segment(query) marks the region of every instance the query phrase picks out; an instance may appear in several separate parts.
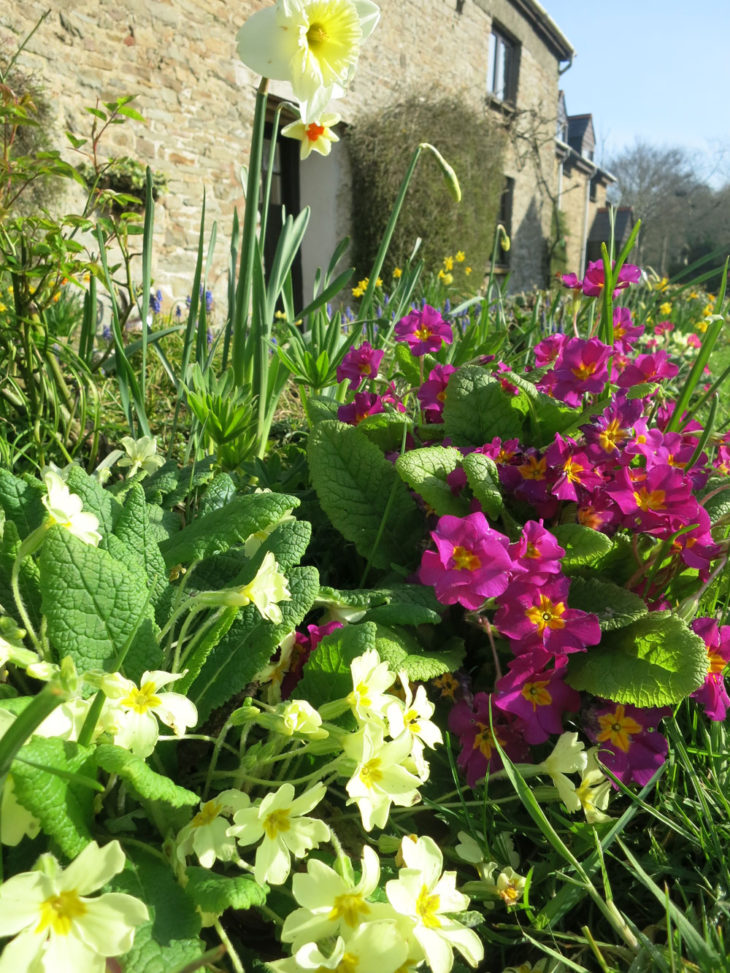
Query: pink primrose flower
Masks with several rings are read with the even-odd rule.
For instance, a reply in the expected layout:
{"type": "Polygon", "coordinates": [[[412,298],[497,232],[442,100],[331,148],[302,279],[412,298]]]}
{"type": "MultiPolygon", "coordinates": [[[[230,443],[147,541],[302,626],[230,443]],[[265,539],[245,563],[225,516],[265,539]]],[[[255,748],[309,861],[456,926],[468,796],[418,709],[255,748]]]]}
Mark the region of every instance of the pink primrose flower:
{"type": "Polygon", "coordinates": [[[579,693],[567,685],[564,680],[564,667],[553,671],[531,672],[514,669],[496,683],[494,701],[495,706],[518,717],[524,722],[524,739],[531,745],[543,743],[553,734],[561,734],[563,727],[562,717],[566,711],[577,712],[580,708],[581,702],[579,693]]]}
{"type": "Polygon", "coordinates": [[[719,627],[714,619],[702,617],[694,620],[691,624],[693,631],[703,639],[706,645],[709,661],[709,670],[703,685],[691,694],[703,707],[708,718],[714,721],[724,721],[730,706],[730,700],[725,683],[724,672],[730,662],[730,626],[719,627]]]}
{"type": "Polygon", "coordinates": [[[422,310],[413,310],[406,316],[400,319],[395,326],[394,332],[396,340],[405,341],[409,344],[411,352],[414,356],[421,356],[427,353],[435,353],[439,351],[443,344],[451,344],[453,340],[453,334],[450,326],[436,309],[426,303],[422,310]]]}
{"type": "Polygon", "coordinates": [[[640,400],[627,400],[625,392],[621,391],[614,396],[609,406],[598,416],[593,416],[591,423],[580,427],[585,437],[587,454],[596,463],[601,463],[616,459],[622,452],[632,436],[635,423],[639,420],[642,414],[642,404],[640,400]]]}
{"type": "Polygon", "coordinates": [[[448,730],[458,736],[461,748],[457,761],[458,766],[465,772],[468,785],[472,787],[490,771],[498,770],[502,765],[501,757],[495,745],[495,737],[510,759],[517,762],[524,761],[528,754],[528,748],[522,732],[522,723],[511,715],[492,708],[492,723],[490,727],[490,696],[483,692],[475,693],[472,704],[460,699],[452,708],[448,718],[448,730]]]}
{"type": "MultiPolygon", "coordinates": [[[[589,262],[582,284],[583,293],[587,296],[600,296],[605,285],[605,272],[603,260],[589,262]]],[[[639,267],[625,263],[620,270],[613,295],[615,297],[619,291],[625,288],[631,283],[635,283],[640,280],[641,272],[639,267]]]]}
{"type": "Polygon", "coordinates": [[[624,307],[615,307],[613,313],[614,341],[613,347],[615,351],[625,354],[629,354],[635,341],[644,331],[644,325],[634,325],[630,310],[624,307]]]}
{"type": "Polygon", "coordinates": [[[512,561],[508,552],[508,539],[490,527],[484,515],[478,511],[463,518],[447,515],[440,518],[435,530],[430,534],[438,550],[424,552],[419,571],[419,583],[433,586],[438,600],[443,604],[460,604],[471,610],[477,610],[487,598],[495,597],[505,591],[509,581],[512,561]]]}
{"type": "Polygon", "coordinates": [[[697,349],[701,348],[702,344],[702,339],[695,333],[691,333],[687,335],[687,342],[688,346],[697,349]]]}
{"type": "Polygon", "coordinates": [[[297,631],[288,670],[282,679],[281,696],[283,700],[288,699],[302,676],[303,668],[310,656],[325,636],[338,629],[343,627],[341,622],[334,620],[320,626],[311,624],[307,626],[307,634],[297,631]]]}
{"type": "Polygon", "coordinates": [[[382,398],[373,393],[357,392],[355,394],[353,402],[339,407],[337,414],[339,420],[352,425],[356,425],[369,415],[381,413],[385,411],[382,398]]]}
{"type": "Polygon", "coordinates": [[[544,583],[553,575],[561,573],[560,561],[566,552],[558,543],[554,535],[544,528],[543,521],[526,521],[518,540],[509,546],[509,552],[515,572],[521,572],[529,576],[532,583],[538,585],[544,583]]]}
{"type": "Polygon", "coordinates": [[[448,382],[451,376],[457,370],[453,365],[445,364],[434,367],[429,373],[427,381],[418,389],[417,396],[424,412],[424,419],[430,423],[439,423],[443,422],[442,416],[448,382]]]}
{"type": "Polygon", "coordinates": [[[593,710],[585,731],[593,742],[599,745],[598,757],[613,774],[624,783],[635,782],[641,786],[645,785],[665,760],[668,750],[667,740],[655,729],[659,721],[671,713],[671,707],[655,708],[638,708],[632,705],[605,701],[593,710]]]}
{"type": "Polygon", "coordinates": [[[613,349],[596,338],[585,339],[577,338],[569,338],[565,342],[555,366],[551,392],[554,397],[575,408],[580,405],[584,393],[597,394],[602,391],[608,378],[607,364],[613,349]]]}
{"type": "Polygon", "coordinates": [[[621,468],[616,473],[614,483],[604,490],[617,504],[624,516],[624,526],[665,538],[680,528],[699,522],[699,505],[693,493],[691,480],[682,471],[668,465],[655,465],[645,471],[638,468],[621,468]]]}
{"type": "Polygon", "coordinates": [[[666,351],[660,350],[650,354],[640,355],[617,376],[616,384],[621,388],[629,388],[642,383],[656,383],[676,376],[679,370],[677,365],[669,361],[669,357],[666,351]]]}
{"type": "Polygon", "coordinates": [[[556,361],[566,340],[566,335],[558,332],[545,338],[536,345],[533,350],[535,359],[535,367],[542,368],[551,365],[556,361]]]}
{"type": "Polygon", "coordinates": [[[578,497],[577,487],[582,487],[588,490],[592,490],[603,482],[602,476],[594,470],[592,462],[585,451],[579,448],[577,443],[571,439],[563,440],[560,434],[556,434],[555,440],[546,451],[546,462],[557,477],[551,488],[552,492],[558,499],[576,501],[578,497]]]}
{"type": "Polygon", "coordinates": [[[337,368],[336,376],[339,383],[349,378],[351,389],[357,389],[365,379],[375,379],[385,351],[378,349],[374,349],[366,340],[361,346],[350,348],[337,368]]]}
{"type": "Polygon", "coordinates": [[[561,279],[564,286],[570,289],[579,290],[582,288],[582,282],[574,272],[569,274],[561,275],[561,279]]]}

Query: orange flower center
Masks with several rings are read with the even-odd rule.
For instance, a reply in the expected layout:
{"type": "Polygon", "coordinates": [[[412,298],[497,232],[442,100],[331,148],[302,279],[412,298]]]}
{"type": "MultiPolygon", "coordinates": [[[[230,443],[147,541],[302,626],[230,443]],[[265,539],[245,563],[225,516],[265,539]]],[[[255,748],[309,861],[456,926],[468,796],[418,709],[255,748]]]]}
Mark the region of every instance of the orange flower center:
{"type": "Polygon", "coordinates": [[[467,548],[458,545],[453,548],[452,556],[453,566],[458,570],[463,570],[474,571],[481,567],[481,561],[477,555],[467,548]]]}
{"type": "Polygon", "coordinates": [[[317,142],[324,133],[326,127],[313,122],[306,127],[306,137],[311,142],[317,142]]]}
{"type": "Polygon", "coordinates": [[[549,684],[548,680],[541,681],[526,682],[521,691],[521,695],[531,704],[534,712],[538,706],[544,706],[552,704],[552,697],[549,691],[545,687],[549,684]]]}
{"type": "Polygon", "coordinates": [[[564,628],[566,623],[561,616],[565,613],[566,607],[564,603],[560,602],[554,603],[546,596],[541,594],[539,604],[526,609],[525,614],[532,624],[537,627],[538,632],[542,633],[546,627],[553,630],[564,628]]]}
{"type": "Polygon", "coordinates": [[[631,717],[625,715],[625,708],[622,704],[618,704],[614,712],[602,715],[598,719],[601,730],[597,737],[598,742],[608,741],[624,752],[628,752],[631,745],[631,736],[641,733],[643,727],[631,717]]]}
{"type": "Polygon", "coordinates": [[[661,490],[655,490],[649,491],[644,487],[637,491],[634,491],[633,495],[638,507],[642,510],[649,511],[666,510],[666,505],[665,501],[666,497],[665,491],[661,490]]]}

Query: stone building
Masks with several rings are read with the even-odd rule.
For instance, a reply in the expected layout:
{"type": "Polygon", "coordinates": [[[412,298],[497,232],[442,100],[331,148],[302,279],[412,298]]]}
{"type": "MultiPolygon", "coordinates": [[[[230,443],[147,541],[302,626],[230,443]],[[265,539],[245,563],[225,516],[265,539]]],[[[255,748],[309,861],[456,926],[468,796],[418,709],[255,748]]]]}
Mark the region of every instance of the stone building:
{"type": "MultiPolygon", "coordinates": [[[[147,121],[110,128],[101,144],[103,153],[130,156],[166,176],[168,188],[156,206],[154,277],[168,300],[185,298],[193,276],[203,196],[205,190],[208,238],[213,220],[217,222],[217,242],[208,282],[217,295],[225,293],[230,233],[234,210],[243,208],[241,169],[246,165],[257,78],[237,58],[234,35],[247,16],[268,3],[252,0],[232,4],[219,0],[77,0],[72,7],[63,0],[7,0],[0,8],[0,49],[10,50],[50,10],[22,54],[21,65],[40,79],[57,111],[58,145],[65,130],[87,135],[91,119],[84,107],[130,94],[147,121]]],[[[425,99],[438,92],[458,95],[478,106],[486,103],[508,133],[501,215],[512,238],[508,267],[513,291],[545,284],[549,270],[549,253],[558,207],[565,212],[570,269],[578,270],[584,258],[589,218],[605,201],[605,183],[611,178],[594,164],[588,148],[592,123],[579,132],[559,123],[559,79],[574,54],[570,44],[537,0],[380,0],[382,21],[364,47],[351,89],[336,107],[346,124],[363,112],[390,105],[407,91],[420,90],[425,99]]],[[[303,162],[285,149],[277,154],[278,179],[274,190],[281,202],[312,206],[312,220],[304,245],[301,271],[306,295],[317,264],[325,265],[349,222],[349,188],[346,150],[340,142],[328,158],[313,156],[303,162]]],[[[286,97],[286,86],[272,83],[272,95],[286,97]]]]}

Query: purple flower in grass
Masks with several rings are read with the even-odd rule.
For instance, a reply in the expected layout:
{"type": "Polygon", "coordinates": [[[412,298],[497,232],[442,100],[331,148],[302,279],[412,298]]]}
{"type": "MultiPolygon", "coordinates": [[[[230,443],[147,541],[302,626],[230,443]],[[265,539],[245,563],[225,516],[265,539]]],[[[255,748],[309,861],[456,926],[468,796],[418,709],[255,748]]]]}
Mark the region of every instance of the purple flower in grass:
{"type": "Polygon", "coordinates": [[[668,751],[667,739],[655,729],[660,720],[671,713],[671,707],[655,708],[640,708],[627,704],[604,701],[594,709],[586,729],[587,734],[599,747],[598,757],[613,774],[624,783],[634,782],[643,787],[663,763],[668,751]]]}

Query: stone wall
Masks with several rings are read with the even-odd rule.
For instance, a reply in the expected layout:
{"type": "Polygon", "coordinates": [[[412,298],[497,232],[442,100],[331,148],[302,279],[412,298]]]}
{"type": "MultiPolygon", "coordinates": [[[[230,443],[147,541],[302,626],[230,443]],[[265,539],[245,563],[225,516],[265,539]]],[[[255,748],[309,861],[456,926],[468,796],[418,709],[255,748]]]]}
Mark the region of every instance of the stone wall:
{"type": "MultiPolygon", "coordinates": [[[[147,123],[129,122],[110,131],[101,146],[107,155],[129,155],[167,176],[169,190],[156,205],[154,276],[169,297],[181,298],[188,294],[194,268],[202,201],[205,190],[208,234],[214,219],[219,225],[210,282],[216,293],[224,293],[230,230],[234,208],[243,206],[240,172],[247,159],[256,78],[237,58],[234,36],[247,15],[268,4],[255,0],[233,4],[215,0],[79,0],[71,7],[63,0],[7,0],[0,8],[0,44],[9,49],[32,28],[46,8],[51,11],[22,56],[22,65],[40,78],[57,109],[58,145],[63,145],[66,128],[82,135],[89,131],[91,119],[83,107],[131,94],[147,123]]],[[[460,14],[453,0],[381,0],[382,21],[364,48],[351,90],[337,108],[347,123],[360,112],[387,105],[415,88],[428,98],[438,93],[458,94],[476,105],[484,105],[488,39],[493,15],[523,44],[516,112],[498,114],[516,132],[505,172],[515,179],[512,268],[515,289],[544,282],[544,235],[549,232],[554,155],[552,140],[557,100],[558,60],[509,0],[480,0],[465,3],[460,14]]],[[[284,86],[273,84],[273,93],[285,94],[284,86]]]]}

